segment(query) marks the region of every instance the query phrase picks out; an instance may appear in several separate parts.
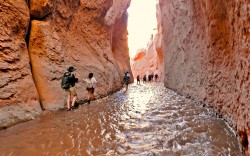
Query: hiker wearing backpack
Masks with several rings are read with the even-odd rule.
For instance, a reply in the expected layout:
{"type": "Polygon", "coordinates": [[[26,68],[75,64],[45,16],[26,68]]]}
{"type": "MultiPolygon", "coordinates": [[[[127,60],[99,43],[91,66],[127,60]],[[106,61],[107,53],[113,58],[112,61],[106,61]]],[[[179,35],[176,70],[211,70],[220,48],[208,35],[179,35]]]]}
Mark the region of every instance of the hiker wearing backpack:
{"type": "Polygon", "coordinates": [[[130,76],[129,72],[127,72],[124,74],[124,78],[125,90],[126,92],[128,90],[128,86],[130,78],[130,76]]]}
{"type": "Polygon", "coordinates": [[[74,108],[76,100],[77,100],[77,94],[74,86],[76,85],[74,84],[78,82],[78,78],[76,78],[74,74],[71,72],[73,72],[77,69],[72,66],[71,65],[68,69],[68,71],[64,73],[63,78],[62,76],[61,87],[66,91],[67,95],[67,111],[72,110],[74,108]],[[70,107],[71,96],[72,94],[73,98],[71,106],[70,107]]]}
{"type": "Polygon", "coordinates": [[[94,84],[98,82],[96,80],[93,76],[93,73],[89,73],[89,75],[87,79],[85,79],[86,85],[87,85],[86,89],[88,92],[88,98],[87,96],[88,100],[88,104],[90,104],[90,100],[93,100],[94,98],[94,90],[95,92],[94,84]]]}

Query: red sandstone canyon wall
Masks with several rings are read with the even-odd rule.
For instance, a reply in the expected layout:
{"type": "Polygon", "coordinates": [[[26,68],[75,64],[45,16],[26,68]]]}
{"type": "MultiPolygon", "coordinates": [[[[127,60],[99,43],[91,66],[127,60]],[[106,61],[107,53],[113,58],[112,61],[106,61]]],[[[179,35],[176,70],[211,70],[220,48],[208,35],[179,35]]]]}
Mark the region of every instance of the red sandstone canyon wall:
{"type": "Polygon", "coordinates": [[[164,25],[160,22],[162,21],[161,18],[162,15],[161,14],[159,2],[158,2],[156,6],[156,10],[157,24],[157,32],[155,36],[154,37],[154,46],[157,53],[157,68],[159,76],[160,76],[159,78],[162,82],[164,79],[164,56],[162,39],[163,37],[162,25],[164,25]]]}
{"type": "Polygon", "coordinates": [[[134,58],[132,58],[131,63],[132,72],[134,77],[136,78],[137,74],[138,76],[139,74],[142,79],[143,75],[148,74],[146,73],[147,71],[148,66],[147,63],[147,49],[143,48],[139,49],[138,49],[134,58]]]}
{"type": "Polygon", "coordinates": [[[54,109],[63,108],[65,103],[65,93],[60,87],[60,78],[68,67],[72,65],[77,68],[76,75],[80,80],[76,85],[76,90],[78,94],[78,98],[82,99],[86,98],[87,92],[83,79],[87,77],[89,72],[93,72],[98,82],[96,88],[96,97],[104,96],[115,90],[122,88],[123,73],[130,70],[128,49],[127,44],[126,22],[127,18],[126,9],[131,1],[117,1],[113,3],[109,0],[90,1],[86,0],[78,0],[72,1],[68,0],[57,2],[47,0],[43,0],[39,3],[35,0],[31,0],[31,4],[36,5],[31,7],[31,16],[37,20],[31,20],[31,31],[30,36],[29,49],[32,67],[32,71],[39,95],[42,107],[49,110],[54,109]],[[117,27],[121,27],[119,33],[116,31],[117,27]],[[125,58],[121,61],[119,57],[125,58]],[[120,43],[125,46],[119,46],[120,43]]]}
{"type": "Polygon", "coordinates": [[[135,78],[138,75],[140,75],[141,79],[146,73],[146,75],[151,74],[156,74],[156,72],[159,76],[159,80],[162,81],[164,77],[163,76],[163,54],[161,43],[161,36],[163,36],[159,33],[158,32],[155,36],[150,39],[148,43],[147,48],[138,49],[137,52],[136,56],[132,59],[131,64],[132,72],[135,78]]]}
{"type": "Polygon", "coordinates": [[[165,77],[165,86],[173,89],[182,94],[184,94],[209,105],[219,112],[223,117],[237,129],[242,144],[248,155],[250,155],[250,109],[249,105],[250,97],[250,81],[249,77],[250,73],[249,63],[250,57],[249,49],[250,39],[250,4],[249,0],[231,0],[225,1],[211,0],[203,1],[185,0],[181,1],[167,0],[160,0],[161,20],[163,32],[163,42],[165,77]]]}
{"type": "Polygon", "coordinates": [[[70,65],[77,68],[75,76],[79,78],[79,82],[75,85],[79,100],[86,99],[87,93],[85,84],[83,79],[88,77],[89,72],[93,72],[98,82],[96,85],[96,98],[101,97],[121,88],[123,81],[123,74],[127,71],[131,72],[127,42],[127,14],[126,9],[130,4],[130,0],[100,0],[96,1],[82,0],[64,0],[60,1],[44,0],[17,1],[11,0],[0,0],[1,12],[0,14],[1,18],[0,51],[1,57],[1,80],[0,127],[7,126],[14,123],[32,118],[40,114],[42,109],[53,110],[64,108],[66,95],[60,86],[60,78],[70,65]]]}
{"type": "Polygon", "coordinates": [[[32,77],[30,62],[26,43],[25,38],[28,28],[30,19],[29,14],[29,9],[25,1],[25,0],[16,1],[12,0],[0,0],[0,42],[0,109],[0,128],[8,126],[24,120],[28,120],[40,114],[41,110],[38,94],[32,77]]]}

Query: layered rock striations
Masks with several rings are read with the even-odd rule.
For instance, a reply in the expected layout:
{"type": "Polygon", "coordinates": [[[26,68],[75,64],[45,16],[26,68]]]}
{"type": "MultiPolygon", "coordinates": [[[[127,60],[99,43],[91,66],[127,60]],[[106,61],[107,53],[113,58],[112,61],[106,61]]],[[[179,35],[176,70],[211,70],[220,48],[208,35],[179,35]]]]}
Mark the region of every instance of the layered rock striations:
{"type": "Polygon", "coordinates": [[[250,155],[250,146],[249,142],[250,136],[250,109],[249,105],[250,97],[249,90],[250,82],[249,77],[250,73],[249,66],[250,55],[249,51],[250,37],[250,6],[248,0],[240,0],[218,1],[214,0],[202,1],[182,1],[160,0],[161,21],[163,32],[163,42],[165,77],[165,86],[205,103],[217,110],[223,117],[237,129],[242,144],[247,154],[250,155]]]}
{"type": "Polygon", "coordinates": [[[89,0],[66,0],[62,1],[42,0],[30,0],[28,4],[25,0],[17,1],[11,0],[3,1],[0,2],[1,8],[1,38],[0,42],[1,60],[1,91],[0,118],[1,122],[0,127],[7,126],[14,123],[35,117],[41,112],[41,109],[52,110],[63,108],[66,101],[65,93],[60,86],[60,78],[70,65],[77,68],[75,76],[79,78],[79,82],[75,85],[79,100],[85,99],[87,95],[86,86],[83,80],[92,72],[97,80],[96,89],[96,98],[104,96],[122,87],[123,77],[124,72],[128,71],[131,72],[127,42],[127,14],[126,10],[130,3],[130,0],[117,0],[113,2],[109,0],[87,1],[89,0]]]}
{"type": "Polygon", "coordinates": [[[25,1],[25,0],[16,1],[14,0],[0,0],[0,27],[1,25],[0,34],[0,100],[0,128],[8,126],[16,123],[22,121],[31,119],[40,114],[41,108],[39,102],[39,97],[32,77],[31,68],[27,47],[25,40],[29,24],[30,19],[29,14],[29,9],[25,1]]]}

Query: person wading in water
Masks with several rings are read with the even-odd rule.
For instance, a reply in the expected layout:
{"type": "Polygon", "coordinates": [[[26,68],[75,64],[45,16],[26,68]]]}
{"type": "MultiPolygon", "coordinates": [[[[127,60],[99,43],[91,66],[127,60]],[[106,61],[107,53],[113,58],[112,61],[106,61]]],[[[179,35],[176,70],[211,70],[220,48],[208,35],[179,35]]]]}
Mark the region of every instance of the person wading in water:
{"type": "Polygon", "coordinates": [[[124,75],[124,79],[125,89],[125,93],[128,89],[128,86],[130,78],[130,76],[129,72],[126,72],[124,75]]]}
{"type": "Polygon", "coordinates": [[[95,92],[94,84],[98,82],[96,80],[93,76],[93,73],[89,73],[89,75],[87,79],[85,79],[86,84],[87,84],[86,90],[88,91],[88,95],[87,100],[88,98],[88,104],[90,104],[90,101],[94,99],[94,90],[95,92]]]}
{"type": "Polygon", "coordinates": [[[67,94],[67,111],[72,110],[74,108],[76,100],[77,100],[77,94],[74,86],[76,85],[74,84],[78,82],[78,78],[76,78],[74,74],[71,72],[73,72],[77,69],[72,66],[71,65],[68,69],[68,71],[64,73],[63,77],[62,78],[61,84],[61,88],[65,90],[67,94]],[[71,106],[70,107],[71,95],[73,95],[73,98],[71,106]]]}
{"type": "Polygon", "coordinates": [[[140,84],[140,75],[137,75],[137,84],[140,84]]]}

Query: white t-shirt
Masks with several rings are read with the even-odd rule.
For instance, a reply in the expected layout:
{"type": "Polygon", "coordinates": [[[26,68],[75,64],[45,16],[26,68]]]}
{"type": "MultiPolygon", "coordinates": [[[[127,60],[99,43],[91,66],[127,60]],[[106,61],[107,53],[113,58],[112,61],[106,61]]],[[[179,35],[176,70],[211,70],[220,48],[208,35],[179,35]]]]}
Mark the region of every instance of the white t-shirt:
{"type": "Polygon", "coordinates": [[[97,83],[96,79],[93,77],[91,79],[87,78],[88,79],[85,79],[86,84],[87,82],[87,88],[92,88],[93,87],[95,83],[97,83]]]}

